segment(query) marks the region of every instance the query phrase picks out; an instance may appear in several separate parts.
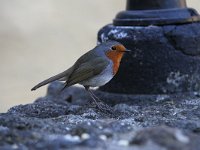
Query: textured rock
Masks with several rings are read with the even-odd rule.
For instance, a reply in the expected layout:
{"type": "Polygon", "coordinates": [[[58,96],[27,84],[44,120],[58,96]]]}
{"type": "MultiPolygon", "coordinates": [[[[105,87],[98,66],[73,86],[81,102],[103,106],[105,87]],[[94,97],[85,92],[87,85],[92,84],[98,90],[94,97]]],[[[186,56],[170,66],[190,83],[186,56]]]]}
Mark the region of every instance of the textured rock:
{"type": "Polygon", "coordinates": [[[200,99],[198,93],[191,93],[179,95],[124,95],[110,94],[99,91],[94,91],[98,96],[113,107],[113,114],[108,114],[101,112],[95,108],[87,101],[91,100],[83,88],[77,87],[71,87],[67,89],[59,95],[57,94],[63,85],[59,82],[55,82],[49,86],[47,96],[36,100],[33,104],[21,105],[13,107],[6,113],[0,115],[0,149],[18,149],[22,150],[33,149],[64,149],[68,148],[73,149],[112,149],[119,150],[123,149],[146,150],[195,150],[199,149],[200,135],[200,99]]]}
{"type": "Polygon", "coordinates": [[[121,63],[119,71],[116,75],[111,81],[101,88],[101,90],[109,92],[117,93],[138,94],[170,94],[174,93],[183,92],[200,91],[200,76],[199,78],[200,70],[200,29],[200,23],[193,23],[189,24],[170,25],[158,26],[115,26],[110,24],[101,29],[98,34],[98,41],[103,42],[109,40],[115,40],[121,42],[129,49],[133,52],[124,56],[121,63]]]}

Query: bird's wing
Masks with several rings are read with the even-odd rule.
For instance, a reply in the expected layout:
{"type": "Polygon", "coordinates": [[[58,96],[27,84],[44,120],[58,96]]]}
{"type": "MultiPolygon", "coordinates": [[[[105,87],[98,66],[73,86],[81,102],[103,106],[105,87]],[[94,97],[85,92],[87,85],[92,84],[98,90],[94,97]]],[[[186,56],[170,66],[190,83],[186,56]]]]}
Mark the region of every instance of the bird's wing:
{"type": "Polygon", "coordinates": [[[67,81],[66,82],[66,86],[70,86],[77,83],[81,83],[80,82],[91,78],[98,74],[99,74],[106,68],[109,63],[105,58],[99,57],[97,57],[91,60],[81,64],[77,67],[76,65],[75,69],[76,68],[73,72],[69,77],[67,81]]]}

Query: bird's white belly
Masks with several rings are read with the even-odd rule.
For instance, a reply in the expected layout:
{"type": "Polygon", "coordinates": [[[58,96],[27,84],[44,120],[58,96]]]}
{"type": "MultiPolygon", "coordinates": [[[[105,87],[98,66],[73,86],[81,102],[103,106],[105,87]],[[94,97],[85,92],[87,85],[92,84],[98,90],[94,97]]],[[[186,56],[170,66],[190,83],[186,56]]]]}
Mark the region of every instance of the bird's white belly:
{"type": "Polygon", "coordinates": [[[97,87],[105,85],[106,83],[110,81],[113,77],[113,72],[112,65],[108,65],[105,70],[101,72],[101,73],[97,75],[92,78],[91,78],[86,81],[83,81],[79,84],[85,85],[83,86],[97,87]]]}

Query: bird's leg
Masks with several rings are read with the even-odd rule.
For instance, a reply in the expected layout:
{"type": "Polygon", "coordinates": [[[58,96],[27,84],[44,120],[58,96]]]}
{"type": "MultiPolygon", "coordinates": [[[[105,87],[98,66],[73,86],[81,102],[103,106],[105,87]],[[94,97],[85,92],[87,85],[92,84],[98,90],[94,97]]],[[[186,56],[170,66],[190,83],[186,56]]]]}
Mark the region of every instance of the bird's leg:
{"type": "Polygon", "coordinates": [[[88,90],[98,102],[102,102],[90,89],[88,90]]]}
{"type": "Polygon", "coordinates": [[[99,104],[100,103],[96,102],[100,100],[96,98],[96,97],[91,90],[88,89],[88,92],[93,100],[94,100],[95,104],[99,107],[99,104]]]}
{"type": "Polygon", "coordinates": [[[112,112],[111,109],[111,107],[106,104],[104,104],[92,91],[88,88],[90,87],[85,87],[85,88],[88,92],[95,103],[98,109],[102,110],[100,111],[105,111],[112,112]]]}

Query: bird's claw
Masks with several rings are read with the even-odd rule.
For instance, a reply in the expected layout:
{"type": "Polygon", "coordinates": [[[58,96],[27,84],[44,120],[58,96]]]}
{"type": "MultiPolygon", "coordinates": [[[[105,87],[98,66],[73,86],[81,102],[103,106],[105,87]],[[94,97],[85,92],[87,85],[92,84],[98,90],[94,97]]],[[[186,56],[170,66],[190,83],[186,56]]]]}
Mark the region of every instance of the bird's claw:
{"type": "Polygon", "coordinates": [[[113,108],[102,102],[97,102],[96,104],[96,108],[102,112],[111,114],[112,112],[113,114],[113,108]]]}

